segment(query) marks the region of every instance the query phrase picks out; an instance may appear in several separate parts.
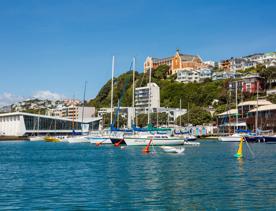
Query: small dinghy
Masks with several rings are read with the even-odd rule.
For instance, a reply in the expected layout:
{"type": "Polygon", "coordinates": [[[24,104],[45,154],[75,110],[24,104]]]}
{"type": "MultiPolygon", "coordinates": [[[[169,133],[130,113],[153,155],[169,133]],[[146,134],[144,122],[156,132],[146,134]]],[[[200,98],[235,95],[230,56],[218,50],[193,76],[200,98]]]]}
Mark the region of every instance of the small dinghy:
{"type": "Polygon", "coordinates": [[[159,147],[165,151],[163,152],[172,153],[179,153],[179,154],[184,152],[185,150],[185,148],[183,147],[179,147],[165,146],[161,146],[159,147]]]}
{"type": "Polygon", "coordinates": [[[199,142],[189,141],[184,141],[184,145],[189,145],[198,146],[201,144],[199,142]]]}

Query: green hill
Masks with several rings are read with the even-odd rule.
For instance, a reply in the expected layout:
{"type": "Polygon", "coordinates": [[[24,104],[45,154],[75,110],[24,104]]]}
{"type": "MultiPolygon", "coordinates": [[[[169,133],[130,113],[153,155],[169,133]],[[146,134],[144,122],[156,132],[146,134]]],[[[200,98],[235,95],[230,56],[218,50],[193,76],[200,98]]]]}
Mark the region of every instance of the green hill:
{"type": "MultiPolygon", "coordinates": [[[[215,113],[220,113],[235,107],[235,93],[229,94],[229,81],[234,79],[221,80],[215,81],[207,80],[201,83],[190,83],[186,84],[175,81],[176,75],[174,75],[167,77],[169,66],[163,65],[152,71],[152,81],[159,85],[160,89],[160,101],[161,107],[165,107],[178,108],[179,106],[180,98],[182,101],[182,107],[187,109],[189,103],[189,112],[190,118],[189,122],[193,124],[201,124],[214,121],[210,114],[210,108],[215,113]]],[[[115,106],[121,97],[121,106],[132,106],[132,71],[129,71],[114,79],[114,104],[115,106]]],[[[89,105],[94,106],[97,108],[104,107],[110,107],[111,89],[111,80],[109,80],[101,89],[96,97],[89,102],[89,105]]],[[[268,81],[267,88],[272,86],[272,79],[276,79],[276,74],[275,67],[265,68],[261,66],[255,69],[247,70],[245,71],[249,73],[258,73],[268,81]]],[[[135,87],[145,86],[149,80],[148,74],[140,73],[136,72],[135,83],[135,87]]],[[[247,93],[242,94],[239,90],[238,95],[238,102],[242,99],[243,101],[255,99],[255,95],[247,93]]],[[[147,117],[141,113],[138,117],[138,122],[143,121],[138,125],[145,126],[147,117]]],[[[267,99],[276,102],[276,96],[271,96],[267,99]]],[[[183,122],[187,122],[187,115],[183,115],[183,122]]],[[[164,116],[164,122],[166,122],[166,116],[164,116]]],[[[265,93],[261,94],[264,99],[265,93]]],[[[155,114],[152,114],[153,118],[154,119],[155,114]]]]}
{"type": "MultiPolygon", "coordinates": [[[[190,106],[195,106],[206,107],[211,104],[214,99],[219,99],[222,103],[226,103],[227,89],[227,81],[212,81],[208,80],[202,83],[191,83],[185,84],[174,81],[175,77],[176,76],[166,77],[166,73],[168,70],[168,66],[163,65],[154,70],[152,76],[152,81],[159,85],[160,89],[160,100],[161,107],[173,107],[175,108],[179,107],[179,103],[180,97],[182,100],[182,107],[187,108],[189,102],[190,106]]],[[[118,100],[122,95],[121,106],[132,106],[132,71],[130,71],[125,73],[114,79],[114,106],[118,100]],[[124,86],[126,87],[124,95],[122,97],[124,86]]],[[[111,89],[111,80],[109,80],[101,89],[96,97],[89,102],[89,104],[98,108],[103,107],[110,107],[111,89]]],[[[136,72],[135,82],[135,86],[137,87],[146,85],[149,79],[148,74],[140,73],[136,72]]]]}

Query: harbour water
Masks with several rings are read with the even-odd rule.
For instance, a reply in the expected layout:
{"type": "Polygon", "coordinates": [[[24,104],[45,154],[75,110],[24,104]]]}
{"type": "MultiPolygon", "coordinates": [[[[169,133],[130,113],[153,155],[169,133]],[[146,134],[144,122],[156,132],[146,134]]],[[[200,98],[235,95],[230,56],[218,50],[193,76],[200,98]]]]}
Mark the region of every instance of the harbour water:
{"type": "Polygon", "coordinates": [[[233,156],[237,149],[237,143],[224,143],[208,141],[204,142],[198,147],[187,147],[184,154],[177,155],[163,153],[159,148],[155,147],[156,153],[152,154],[142,154],[142,147],[128,147],[123,149],[106,146],[97,147],[90,144],[48,143],[44,142],[16,142],[0,142],[0,210],[133,210],[276,210],[276,145],[263,144],[257,143],[251,145],[255,154],[255,159],[250,155],[249,151],[245,149],[245,158],[238,160],[233,156]]]}

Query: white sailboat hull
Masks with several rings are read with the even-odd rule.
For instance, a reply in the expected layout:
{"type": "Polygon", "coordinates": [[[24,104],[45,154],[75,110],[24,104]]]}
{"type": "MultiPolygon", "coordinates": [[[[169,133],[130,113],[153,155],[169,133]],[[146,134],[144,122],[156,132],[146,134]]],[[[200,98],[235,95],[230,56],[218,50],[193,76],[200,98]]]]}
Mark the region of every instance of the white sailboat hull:
{"type": "Polygon", "coordinates": [[[44,137],[40,136],[32,136],[34,137],[29,137],[29,141],[43,141],[44,139],[44,137]]]}
{"type": "Polygon", "coordinates": [[[87,138],[83,137],[79,137],[75,136],[77,137],[70,137],[66,138],[63,140],[64,142],[73,143],[88,143],[89,141],[87,138]]]}
{"type": "Polygon", "coordinates": [[[219,140],[223,142],[239,142],[240,141],[240,137],[234,137],[229,136],[225,137],[220,137],[219,140]]]}
{"type": "Polygon", "coordinates": [[[109,139],[111,138],[102,138],[98,137],[100,138],[87,138],[90,143],[93,144],[101,143],[102,144],[112,144],[111,140],[109,139]]]}
{"type": "Polygon", "coordinates": [[[245,134],[240,134],[236,133],[238,134],[234,134],[230,136],[226,136],[224,137],[222,136],[218,138],[219,141],[226,142],[239,142],[242,137],[247,135],[245,134]]]}
{"type": "MultiPolygon", "coordinates": [[[[168,145],[183,145],[184,141],[183,139],[152,139],[151,145],[161,146],[168,145]]],[[[145,146],[149,144],[150,140],[151,139],[145,138],[124,138],[125,143],[130,146],[145,146]]]]}

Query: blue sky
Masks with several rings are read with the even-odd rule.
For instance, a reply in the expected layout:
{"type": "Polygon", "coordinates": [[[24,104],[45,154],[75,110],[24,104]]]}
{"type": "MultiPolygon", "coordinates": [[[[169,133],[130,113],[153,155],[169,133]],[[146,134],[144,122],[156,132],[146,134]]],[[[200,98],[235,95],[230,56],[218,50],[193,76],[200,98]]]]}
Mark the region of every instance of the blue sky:
{"type": "Polygon", "coordinates": [[[262,0],[216,0],[196,1],[172,0],[168,1],[146,0],[129,1],[125,0],[103,0],[99,1],[85,0],[0,0],[0,100],[5,101],[4,93],[12,98],[34,96],[37,92],[48,91],[68,97],[74,96],[81,98],[85,79],[88,81],[87,92],[88,99],[94,97],[105,82],[110,78],[112,54],[116,56],[116,75],[128,70],[132,57],[136,57],[139,71],[142,71],[143,62],[147,56],[162,57],[173,55],[178,47],[182,53],[198,54],[205,60],[218,60],[234,56],[241,56],[257,52],[276,51],[276,22],[275,17],[276,1],[262,0]]]}

